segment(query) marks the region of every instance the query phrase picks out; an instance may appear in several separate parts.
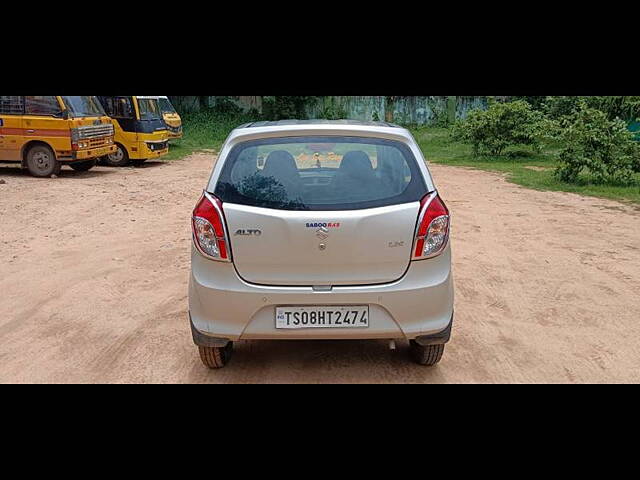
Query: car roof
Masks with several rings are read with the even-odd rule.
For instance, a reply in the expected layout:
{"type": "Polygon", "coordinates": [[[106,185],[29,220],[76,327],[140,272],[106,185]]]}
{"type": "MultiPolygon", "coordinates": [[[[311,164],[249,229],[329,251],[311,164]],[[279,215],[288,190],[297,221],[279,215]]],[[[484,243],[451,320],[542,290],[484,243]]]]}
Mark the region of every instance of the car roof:
{"type": "Polygon", "coordinates": [[[237,129],[246,128],[270,127],[300,125],[353,125],[362,126],[385,127],[403,128],[398,125],[389,122],[371,121],[363,121],[351,119],[330,120],[322,119],[310,119],[306,120],[292,119],[285,119],[287,120],[269,121],[260,121],[247,123],[239,126],[237,129]]]}
{"type": "Polygon", "coordinates": [[[377,138],[385,138],[391,140],[397,140],[407,143],[414,143],[414,138],[406,128],[391,123],[383,122],[373,122],[354,120],[321,120],[317,119],[307,120],[293,120],[265,121],[260,121],[243,124],[234,129],[229,135],[225,144],[231,146],[239,142],[267,138],[273,138],[295,136],[359,136],[377,138]]]}

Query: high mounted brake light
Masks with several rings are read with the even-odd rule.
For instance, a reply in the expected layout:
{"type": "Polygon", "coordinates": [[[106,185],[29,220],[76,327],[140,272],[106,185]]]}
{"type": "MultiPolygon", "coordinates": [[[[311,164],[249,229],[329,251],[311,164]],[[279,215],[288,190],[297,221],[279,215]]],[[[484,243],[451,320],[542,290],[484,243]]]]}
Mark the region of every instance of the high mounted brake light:
{"type": "Polygon", "coordinates": [[[204,192],[193,212],[192,221],[192,227],[194,242],[198,250],[205,256],[210,259],[220,261],[231,261],[228,245],[229,245],[224,224],[224,216],[222,208],[222,202],[217,198],[205,192],[204,192]]]}
{"type": "Polygon", "coordinates": [[[448,241],[450,221],[449,211],[436,192],[432,192],[422,199],[418,223],[418,227],[414,243],[413,259],[417,260],[435,257],[443,251],[448,241]]]}

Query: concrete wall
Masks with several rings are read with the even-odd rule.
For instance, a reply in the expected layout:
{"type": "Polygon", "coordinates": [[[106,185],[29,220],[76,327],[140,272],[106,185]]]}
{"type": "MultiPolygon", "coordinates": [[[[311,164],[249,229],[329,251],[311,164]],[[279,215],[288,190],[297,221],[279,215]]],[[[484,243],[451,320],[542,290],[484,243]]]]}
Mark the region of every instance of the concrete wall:
{"type": "MultiPolygon", "coordinates": [[[[394,123],[418,125],[424,125],[433,124],[439,121],[451,120],[464,117],[469,110],[477,108],[486,108],[487,102],[486,97],[409,96],[397,97],[393,103],[394,115],[394,123]]],[[[375,119],[385,120],[387,104],[385,96],[333,96],[324,98],[314,105],[310,105],[307,110],[308,118],[324,118],[323,113],[339,113],[341,117],[367,121],[375,119]]]]}
{"type": "MultiPolygon", "coordinates": [[[[394,122],[404,124],[424,125],[433,124],[446,119],[463,118],[471,109],[480,108],[486,108],[487,102],[486,97],[442,96],[409,96],[398,97],[394,103],[394,122]]],[[[368,121],[373,119],[384,120],[387,103],[384,96],[325,96],[316,102],[307,106],[307,118],[348,118],[368,121]]],[[[189,112],[201,110],[201,97],[188,96],[170,97],[173,104],[179,112],[189,112]]],[[[260,112],[262,108],[262,97],[256,96],[241,96],[235,98],[236,103],[246,110],[255,109],[260,112]]],[[[215,105],[215,97],[208,97],[207,106],[215,105]]]]}

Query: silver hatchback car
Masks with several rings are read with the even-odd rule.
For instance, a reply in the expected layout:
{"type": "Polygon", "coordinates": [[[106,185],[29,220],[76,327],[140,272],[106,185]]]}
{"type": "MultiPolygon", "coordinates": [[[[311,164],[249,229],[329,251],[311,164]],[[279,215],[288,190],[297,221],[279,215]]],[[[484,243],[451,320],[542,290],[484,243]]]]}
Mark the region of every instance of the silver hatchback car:
{"type": "Polygon", "coordinates": [[[396,125],[379,122],[295,120],[246,124],[233,130],[222,147],[208,184],[192,214],[193,242],[189,294],[189,314],[193,339],[206,366],[219,369],[229,361],[235,340],[263,339],[409,339],[410,354],[417,363],[432,366],[440,360],[451,333],[454,297],[451,265],[450,214],[435,187],[421,151],[409,131],[396,125]]]}

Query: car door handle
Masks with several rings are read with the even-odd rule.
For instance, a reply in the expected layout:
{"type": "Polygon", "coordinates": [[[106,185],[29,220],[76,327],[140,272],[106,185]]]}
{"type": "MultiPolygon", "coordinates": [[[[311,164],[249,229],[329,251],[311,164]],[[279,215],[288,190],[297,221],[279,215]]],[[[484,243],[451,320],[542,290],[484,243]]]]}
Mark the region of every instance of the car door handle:
{"type": "Polygon", "coordinates": [[[33,133],[36,131],[33,129],[29,129],[28,128],[27,133],[33,133]]]}

